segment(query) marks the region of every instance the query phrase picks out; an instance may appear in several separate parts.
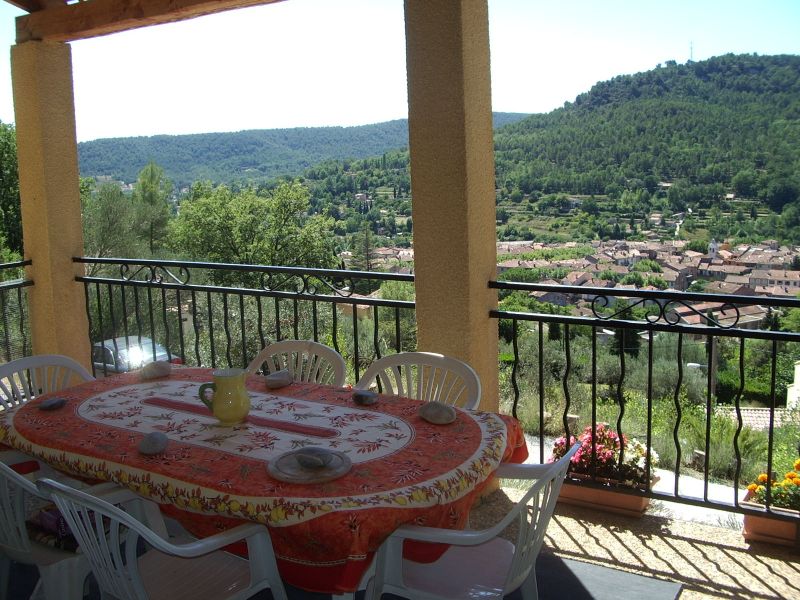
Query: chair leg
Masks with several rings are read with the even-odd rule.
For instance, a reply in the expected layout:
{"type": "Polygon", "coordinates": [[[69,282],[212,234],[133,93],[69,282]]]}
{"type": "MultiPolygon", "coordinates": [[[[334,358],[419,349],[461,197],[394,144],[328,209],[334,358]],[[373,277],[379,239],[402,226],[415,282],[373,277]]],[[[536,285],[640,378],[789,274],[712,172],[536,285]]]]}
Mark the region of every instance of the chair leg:
{"type": "Polygon", "coordinates": [[[51,565],[39,567],[41,584],[45,600],[83,600],[85,593],[85,587],[86,579],[90,571],[89,564],[83,556],[60,561],[51,565]]]}
{"type": "Polygon", "coordinates": [[[6,556],[0,554],[0,600],[7,600],[8,596],[8,588],[10,584],[10,572],[11,560],[6,556]]]}
{"type": "Polygon", "coordinates": [[[37,581],[33,591],[29,599],[30,600],[47,600],[45,595],[43,583],[41,577],[37,581]]]}
{"type": "Polygon", "coordinates": [[[523,600],[538,600],[538,589],[536,577],[536,570],[535,565],[530,571],[526,579],[520,587],[521,596],[523,600]]]}

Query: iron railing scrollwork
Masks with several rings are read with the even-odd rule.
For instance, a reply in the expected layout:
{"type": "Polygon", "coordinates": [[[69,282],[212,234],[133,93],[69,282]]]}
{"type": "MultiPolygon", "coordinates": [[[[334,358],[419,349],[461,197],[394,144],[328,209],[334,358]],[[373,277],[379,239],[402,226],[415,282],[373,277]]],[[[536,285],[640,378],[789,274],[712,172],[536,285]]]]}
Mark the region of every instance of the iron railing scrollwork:
{"type": "MultiPolygon", "coordinates": [[[[582,311],[553,308],[546,312],[493,310],[489,316],[508,323],[500,327],[514,355],[508,374],[509,410],[514,416],[538,421],[526,424],[538,441],[540,460],[545,460],[557,435],[579,435],[579,420],[593,433],[598,423],[605,422],[619,434],[618,470],[632,453],[631,439],[644,441],[643,471],[648,482],[658,469],[671,470],[674,485],[656,490],[649,486],[621,488],[616,491],[721,510],[787,519],[786,512],[773,511],[771,488],[767,489],[765,509],[760,512],[740,503],[755,466],[769,474],[786,466],[775,462],[778,447],[797,446],[796,433],[800,428],[800,408],[783,407],[794,373],[793,359],[800,365],[800,331],[777,330],[775,317],[800,308],[800,299],[653,290],[618,289],[493,281],[488,286],[505,294],[512,292],[555,292],[582,311]],[[728,472],[725,497],[710,494],[711,485],[720,486],[720,470],[728,472]],[[688,492],[684,482],[691,474],[702,481],[702,494],[688,492]],[[662,448],[666,460],[657,466],[650,457],[654,442],[662,448]],[[758,418],[767,421],[763,429],[758,418]],[[724,385],[717,380],[725,374],[724,385]]],[[[592,451],[588,461],[593,475],[584,485],[602,486],[593,443],[592,451]]]]}
{"type": "Polygon", "coordinates": [[[31,265],[31,260],[18,261],[0,264],[0,358],[5,362],[26,356],[32,353],[30,330],[27,289],[35,283],[26,277],[24,267],[31,265]]]}
{"type": "MultiPolygon", "coordinates": [[[[303,337],[327,343],[350,359],[355,379],[359,376],[365,363],[388,349],[396,351],[412,349],[415,344],[414,302],[388,299],[372,294],[358,294],[359,289],[378,289],[383,282],[392,281],[413,284],[413,275],[280,266],[247,265],[166,260],[75,257],[74,262],[86,265],[86,274],[75,278],[84,285],[92,343],[121,337],[125,340],[149,337],[168,348],[170,353],[186,363],[215,367],[220,364],[243,367],[265,344],[289,337],[303,337]],[[352,318],[341,318],[346,311],[352,318]]],[[[108,373],[104,362],[94,367],[108,373]]]]}

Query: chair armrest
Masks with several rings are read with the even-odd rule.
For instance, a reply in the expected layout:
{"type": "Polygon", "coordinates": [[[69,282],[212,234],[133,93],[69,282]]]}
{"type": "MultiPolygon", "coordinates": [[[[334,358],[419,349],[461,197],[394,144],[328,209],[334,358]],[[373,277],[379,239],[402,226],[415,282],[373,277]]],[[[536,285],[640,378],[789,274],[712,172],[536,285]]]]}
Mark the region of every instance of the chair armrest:
{"type": "Polygon", "coordinates": [[[249,548],[251,540],[262,538],[269,544],[265,526],[255,523],[241,525],[229,530],[204,538],[185,543],[174,544],[154,535],[142,535],[152,546],[159,550],[182,557],[191,558],[207,554],[244,539],[247,539],[249,548]]]}
{"type": "Polygon", "coordinates": [[[435,543],[442,543],[463,546],[479,545],[491,539],[496,536],[496,532],[492,529],[484,530],[458,530],[407,525],[403,525],[394,531],[389,537],[415,540],[419,541],[435,543]]]}
{"type": "Polygon", "coordinates": [[[142,497],[127,488],[125,488],[114,482],[104,482],[87,487],[79,489],[84,492],[100,498],[112,504],[116,505],[139,499],[142,497]]]}
{"type": "Polygon", "coordinates": [[[554,463],[534,464],[524,464],[502,463],[494,473],[497,477],[507,479],[539,479],[544,477],[553,467],[554,463]]]}

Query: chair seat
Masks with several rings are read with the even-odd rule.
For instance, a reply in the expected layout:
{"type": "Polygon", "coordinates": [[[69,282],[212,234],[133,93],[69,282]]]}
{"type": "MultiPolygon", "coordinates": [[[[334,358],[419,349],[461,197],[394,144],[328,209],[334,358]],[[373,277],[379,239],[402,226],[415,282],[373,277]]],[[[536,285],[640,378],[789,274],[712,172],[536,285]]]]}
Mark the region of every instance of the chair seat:
{"type": "Polygon", "coordinates": [[[144,581],[150,600],[193,600],[226,598],[248,587],[250,583],[250,567],[246,560],[221,551],[215,552],[196,558],[187,559],[163,553],[156,550],[151,550],[139,558],[139,568],[144,581]]]}
{"type": "Polygon", "coordinates": [[[424,593],[432,597],[465,600],[495,598],[502,598],[504,586],[514,552],[514,544],[502,538],[494,538],[485,543],[477,546],[452,546],[434,563],[419,563],[409,560],[403,560],[403,576],[408,589],[420,593],[413,598],[425,599],[424,593]]]}

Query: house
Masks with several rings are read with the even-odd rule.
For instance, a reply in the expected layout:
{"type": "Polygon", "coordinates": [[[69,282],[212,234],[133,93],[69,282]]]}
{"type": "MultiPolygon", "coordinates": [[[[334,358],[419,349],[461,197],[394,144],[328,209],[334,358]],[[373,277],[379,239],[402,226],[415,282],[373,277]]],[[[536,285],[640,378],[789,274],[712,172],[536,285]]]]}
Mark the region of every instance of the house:
{"type": "Polygon", "coordinates": [[[800,292],[800,271],[791,271],[771,269],[772,270],[755,270],[751,273],[750,280],[751,287],[770,287],[774,286],[783,287],[796,290],[796,293],[800,292]]]}
{"type": "Polygon", "coordinates": [[[703,291],[707,293],[715,293],[733,295],[755,295],[755,291],[747,284],[736,283],[725,281],[715,281],[709,283],[704,287],[703,291]]]}
{"type": "Polygon", "coordinates": [[[560,283],[566,286],[579,286],[583,284],[591,278],[590,274],[584,271],[572,271],[563,278],[560,283]]]}
{"type": "Polygon", "coordinates": [[[708,316],[719,325],[727,327],[733,326],[744,329],[757,329],[768,314],[768,310],[759,305],[740,306],[736,308],[712,302],[694,303],[687,305],[670,305],[670,312],[674,314],[680,323],[688,325],[708,325],[708,316]]]}

